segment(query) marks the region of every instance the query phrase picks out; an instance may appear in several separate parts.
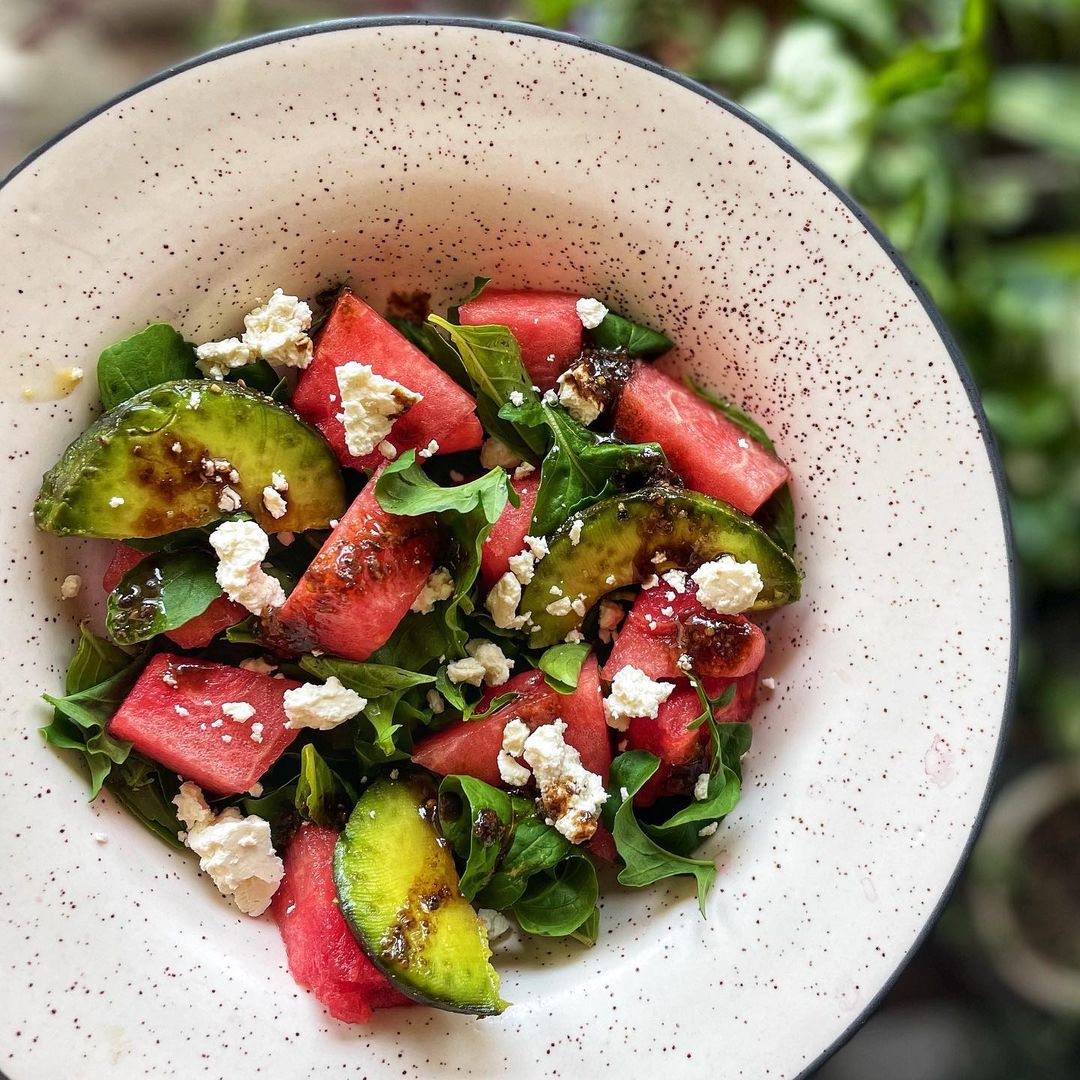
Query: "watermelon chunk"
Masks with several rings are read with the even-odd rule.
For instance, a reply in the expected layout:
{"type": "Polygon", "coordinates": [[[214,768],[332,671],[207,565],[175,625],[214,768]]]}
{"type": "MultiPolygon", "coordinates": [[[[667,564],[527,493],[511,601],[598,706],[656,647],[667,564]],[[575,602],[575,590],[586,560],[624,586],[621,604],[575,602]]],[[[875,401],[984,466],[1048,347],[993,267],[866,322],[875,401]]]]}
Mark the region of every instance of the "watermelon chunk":
{"type": "Polygon", "coordinates": [[[387,440],[399,453],[410,448],[424,448],[434,439],[439,445],[438,453],[447,453],[479,447],[484,431],[475,415],[475,400],[374,310],[347,290],[343,290],[318,338],[311,364],[301,374],[292,401],[293,409],[322,432],[343,465],[372,473],[385,460],[378,449],[363,457],[354,457],[347,449],[343,422],[337,418],[341,408],[335,368],[353,360],[370,366],[375,373],[395,381],[423,397],[395,422],[387,440]]]}
{"type": "Polygon", "coordinates": [[[751,515],[790,478],[786,465],[715,408],[677,380],[646,363],[638,362],[620,397],[614,417],[614,433],[627,442],[657,442],[663,447],[669,462],[690,488],[724,501],[751,515]]]}
{"type": "MultiPolygon", "coordinates": [[[[165,632],[166,636],[182,649],[203,648],[219,633],[243,620],[247,614],[246,609],[230,600],[223,594],[212,602],[202,614],[191,619],[181,626],[165,632]]],[[[103,575],[102,586],[107,593],[112,591],[125,573],[147,557],[148,553],[142,552],[126,544],[119,543],[103,575]]]]}
{"type": "Polygon", "coordinates": [[[653,679],[678,679],[686,674],[676,663],[683,654],[691,657],[693,674],[714,678],[735,679],[759,668],[764,656],[766,641],[761,629],[742,615],[720,615],[706,608],[696,599],[697,586],[688,576],[682,594],[671,588],[663,580],[654,588],[641,590],[623,624],[604,669],[604,677],[609,681],[624,666],[635,666],[653,679]]]}
{"type": "Polygon", "coordinates": [[[283,652],[304,653],[316,647],[344,658],[363,661],[386,642],[419,593],[432,570],[434,555],[438,542],[431,517],[398,517],[383,510],[375,498],[376,473],[350,506],[282,606],[264,623],[268,641],[283,652]]]}
{"type": "Polygon", "coordinates": [[[508,571],[510,558],[520,553],[524,547],[524,537],[528,536],[539,483],[539,473],[520,479],[512,479],[511,483],[520,498],[520,505],[516,508],[508,501],[482,547],[479,577],[482,591],[487,591],[508,571]]]}
{"type": "Polygon", "coordinates": [[[583,666],[577,690],[571,695],[562,695],[548,686],[539,669],[519,673],[502,686],[488,689],[481,703],[486,705],[496,695],[514,691],[520,696],[487,718],[468,722],[456,721],[441,731],[423,740],[414,749],[412,761],[440,775],[462,774],[473,776],[494,786],[505,786],[499,774],[497,756],[502,747],[503,729],[510,720],[520,718],[532,731],[561,717],[567,725],[564,739],[579,751],[583,766],[607,779],[611,760],[609,735],[603,712],[596,661],[591,657],[583,666]]]}
{"type": "Polygon", "coordinates": [[[508,327],[519,345],[524,366],[535,384],[542,391],[555,387],[556,379],[581,355],[583,327],[576,310],[577,295],[557,292],[485,289],[478,297],[462,304],[459,310],[460,324],[465,325],[500,325],[508,327]]]}
{"type": "Polygon", "coordinates": [[[298,732],[285,727],[284,692],[299,683],[218,663],[160,652],[151,659],[108,726],[111,735],[131,742],[137,750],[217,796],[248,791],[292,742],[298,732]],[[242,722],[225,716],[222,707],[227,703],[246,703],[254,708],[254,715],[242,722]]]}
{"type": "Polygon", "coordinates": [[[374,1009],[413,1004],[411,1000],[395,990],[361,950],[339,910],[332,871],[332,863],[337,833],[305,822],[292,837],[283,857],[285,875],[272,901],[271,910],[284,942],[290,970],[298,985],[311,990],[334,1018],[349,1023],[368,1022],[374,1009]]]}

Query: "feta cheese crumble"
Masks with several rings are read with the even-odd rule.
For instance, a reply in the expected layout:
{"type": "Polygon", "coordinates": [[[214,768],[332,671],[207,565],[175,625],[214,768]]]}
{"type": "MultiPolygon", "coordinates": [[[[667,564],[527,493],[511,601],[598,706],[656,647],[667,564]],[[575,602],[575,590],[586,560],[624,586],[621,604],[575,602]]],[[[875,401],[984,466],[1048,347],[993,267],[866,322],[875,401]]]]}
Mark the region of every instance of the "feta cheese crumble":
{"type": "Polygon", "coordinates": [[[247,365],[256,358],[255,350],[248,344],[235,336],[223,340],[207,342],[196,347],[196,364],[206,377],[215,380],[222,380],[230,370],[247,365]]]}
{"type": "Polygon", "coordinates": [[[227,702],[222,704],[221,709],[225,717],[233,721],[241,723],[245,723],[255,715],[256,710],[249,702],[227,702]]]}
{"type": "Polygon", "coordinates": [[[448,570],[440,566],[434,570],[411,605],[410,610],[422,614],[430,614],[434,609],[435,603],[447,599],[453,595],[455,584],[448,570]]]}
{"type": "Polygon", "coordinates": [[[280,583],[263,570],[262,563],[269,550],[269,537],[254,521],[230,521],[218,526],[210,536],[209,541],[219,559],[215,574],[216,580],[228,597],[259,617],[272,607],[279,607],[285,602],[285,593],[280,583]]]}
{"type": "Polygon", "coordinates": [[[439,452],[439,444],[437,440],[433,439],[426,446],[418,451],[417,456],[422,459],[429,459],[434,456],[439,452]]]}
{"type": "Polygon", "coordinates": [[[74,574],[69,574],[64,579],[60,587],[60,599],[67,600],[73,599],[78,596],[81,589],[82,581],[80,575],[74,574]]]}
{"type": "Polygon", "coordinates": [[[714,835],[717,831],[719,826],[718,822],[714,821],[698,830],[698,836],[701,838],[706,838],[714,835]]]}
{"type": "Polygon", "coordinates": [[[441,694],[437,691],[433,689],[428,689],[426,697],[427,703],[433,715],[441,715],[445,710],[445,702],[441,694]]]}
{"type": "Polygon", "coordinates": [[[524,403],[524,396],[522,391],[514,390],[508,395],[510,403],[518,407],[522,406],[524,403]]]}
{"type": "Polygon", "coordinates": [[[515,468],[513,475],[515,479],[524,479],[536,472],[535,466],[528,462],[523,462],[515,468]]]}
{"type": "Polygon", "coordinates": [[[570,614],[573,609],[573,602],[570,597],[564,596],[546,605],[546,611],[550,614],[556,617],[564,617],[570,614]]]}
{"type": "Polygon", "coordinates": [[[485,673],[484,665],[471,656],[450,662],[447,666],[447,676],[451,682],[457,685],[463,683],[478,686],[482,684],[485,673]]]}
{"type": "Polygon", "coordinates": [[[595,298],[582,298],[576,301],[576,311],[584,329],[594,329],[599,326],[608,313],[608,310],[604,304],[595,298]]]}
{"type": "Polygon", "coordinates": [[[693,792],[694,799],[698,801],[705,801],[708,797],[708,791],[710,778],[709,773],[701,773],[696,780],[693,792]]]}
{"type": "Polygon", "coordinates": [[[502,913],[493,909],[481,908],[477,910],[477,916],[484,928],[489,944],[505,936],[511,928],[511,923],[502,913]]]}
{"type": "Polygon", "coordinates": [[[217,505],[220,510],[227,513],[235,512],[241,509],[242,505],[242,501],[240,495],[231,487],[226,485],[222,488],[217,501],[217,505]]]}
{"type": "Polygon", "coordinates": [[[604,702],[604,709],[608,725],[619,732],[627,730],[631,718],[645,717],[656,718],[660,706],[675,689],[675,684],[654,681],[639,668],[629,665],[617,672],[611,683],[611,692],[604,702]]]}
{"type": "Polygon", "coordinates": [[[663,579],[676,593],[680,594],[685,593],[686,587],[687,573],[682,570],[670,570],[662,575],[663,579]]]}
{"type": "Polygon", "coordinates": [[[284,868],[272,845],[269,822],[255,815],[243,816],[237,808],[231,806],[217,816],[210,810],[201,790],[195,783],[185,782],[174,799],[178,816],[186,826],[185,844],[199,856],[201,869],[208,875],[223,895],[231,900],[244,913],[254,917],[262,914],[267,908],[284,875],[284,868]]]}
{"type": "Polygon", "coordinates": [[[777,687],[777,682],[775,678],[771,677],[767,677],[760,680],[760,684],[762,688],[768,691],[774,691],[777,687]]]}
{"type": "Polygon", "coordinates": [[[114,496],[109,499],[108,504],[110,508],[117,508],[125,504],[125,498],[118,496],[114,496]]]}
{"type": "Polygon", "coordinates": [[[511,570],[501,576],[489,592],[485,600],[485,606],[491,615],[495,626],[501,629],[519,629],[524,626],[528,616],[516,614],[522,592],[520,578],[511,570]]]}
{"type": "Polygon", "coordinates": [[[370,454],[387,438],[396,419],[421,400],[422,396],[396,382],[375,373],[370,366],[355,362],[349,362],[336,368],[335,375],[340,390],[342,411],[335,417],[344,424],[346,445],[351,456],[362,457],[370,454]]]}
{"type": "Polygon", "coordinates": [[[259,657],[251,657],[240,661],[238,666],[243,669],[250,671],[268,675],[272,674],[276,669],[276,665],[268,662],[263,658],[259,657]]]}
{"type": "Polygon", "coordinates": [[[619,626],[625,614],[625,610],[621,604],[616,601],[604,599],[600,602],[598,621],[598,628],[600,640],[606,644],[613,640],[613,635],[619,626]]]}
{"type": "Polygon", "coordinates": [[[312,313],[308,304],[278,288],[267,303],[253,310],[244,318],[245,328],[242,341],[258,355],[269,362],[297,368],[306,368],[312,360],[313,344],[307,333],[311,325],[312,313]]]}
{"type": "Polygon", "coordinates": [[[317,730],[331,730],[355,716],[367,706],[367,700],[351,689],[344,687],[336,676],[331,676],[322,684],[309,683],[286,691],[283,699],[284,709],[287,719],[285,727],[290,729],[311,728],[317,730]]]}
{"type": "Polygon", "coordinates": [[[262,491],[262,497],[263,505],[275,520],[279,519],[284,516],[288,510],[287,501],[278,490],[271,486],[265,486],[262,491]]]}
{"type": "Polygon", "coordinates": [[[271,485],[275,491],[282,493],[287,492],[289,488],[289,484],[287,479],[283,473],[275,470],[272,474],[271,481],[271,485]]]}
{"type": "Polygon", "coordinates": [[[574,419],[585,426],[589,426],[599,417],[603,410],[603,403],[591,394],[572,368],[559,376],[557,383],[558,401],[574,419]]]}
{"type": "Polygon", "coordinates": [[[720,614],[738,614],[750,608],[762,590],[763,584],[758,568],[752,561],[739,562],[729,555],[724,555],[718,559],[704,564],[693,573],[692,579],[698,586],[697,599],[702,605],[720,614]]]}
{"type": "Polygon", "coordinates": [[[513,756],[503,748],[497,755],[497,763],[500,779],[510,788],[520,788],[526,786],[532,774],[529,769],[515,760],[513,756]]]}
{"type": "Polygon", "coordinates": [[[467,642],[466,650],[472,658],[483,667],[483,682],[490,686],[500,686],[507,682],[515,662],[505,656],[501,648],[496,643],[482,639],[474,639],[467,642]]]}
{"type": "Polygon", "coordinates": [[[600,810],[608,797],[600,776],[583,768],[578,750],[564,741],[566,725],[561,719],[537,728],[524,742],[523,755],[535,777],[539,788],[541,805],[556,829],[572,843],[579,844],[591,838],[596,831],[600,810]]]}
{"type": "Polygon", "coordinates": [[[580,543],[583,525],[581,518],[575,518],[570,527],[568,535],[571,541],[571,545],[575,547],[580,543]]]}
{"type": "Polygon", "coordinates": [[[480,464],[486,471],[496,467],[502,467],[508,470],[514,470],[522,461],[521,457],[516,454],[501,440],[493,436],[483,442],[480,452],[480,464]]]}

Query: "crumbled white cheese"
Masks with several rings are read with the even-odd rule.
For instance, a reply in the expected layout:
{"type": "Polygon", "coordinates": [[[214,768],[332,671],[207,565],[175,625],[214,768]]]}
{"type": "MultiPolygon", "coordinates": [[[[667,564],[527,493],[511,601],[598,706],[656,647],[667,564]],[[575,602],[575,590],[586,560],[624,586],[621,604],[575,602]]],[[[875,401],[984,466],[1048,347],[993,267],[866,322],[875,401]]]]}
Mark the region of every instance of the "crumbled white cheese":
{"type": "Polygon", "coordinates": [[[606,306],[597,299],[584,297],[577,300],[576,309],[579,319],[585,329],[594,329],[599,326],[608,313],[606,306]]]}
{"type": "Polygon", "coordinates": [[[178,441],[174,441],[171,445],[170,449],[173,453],[177,454],[181,453],[183,449],[182,444],[178,441]]]}
{"type": "Polygon", "coordinates": [[[167,668],[163,673],[161,677],[163,683],[172,688],[177,688],[179,684],[171,669],[167,668]]]}
{"type": "Polygon", "coordinates": [[[266,304],[251,311],[244,319],[245,327],[243,342],[268,362],[305,369],[312,362],[313,344],[307,333],[311,325],[312,313],[308,304],[278,288],[266,304]]]}
{"type": "Polygon", "coordinates": [[[241,509],[242,505],[242,501],[240,495],[231,487],[226,485],[222,488],[217,501],[217,505],[220,510],[227,513],[235,512],[241,509]]]}
{"type": "MultiPolygon", "coordinates": [[[[549,389],[544,392],[541,401],[545,406],[552,407],[559,404],[559,397],[557,392],[553,389],[549,389]]],[[[553,356],[548,359],[554,360],[553,356]]]]}
{"type": "Polygon", "coordinates": [[[777,687],[777,682],[775,678],[771,677],[761,678],[760,683],[761,687],[769,691],[774,691],[777,687]]]}
{"type": "Polygon", "coordinates": [[[174,800],[179,817],[186,826],[185,844],[199,856],[201,869],[208,874],[221,893],[232,901],[245,914],[258,917],[267,909],[284,873],[283,864],[272,846],[269,822],[255,815],[243,816],[237,808],[231,806],[217,816],[210,810],[200,788],[192,782],[184,782],[174,800]]]}
{"type": "Polygon", "coordinates": [[[700,801],[705,801],[708,797],[708,792],[710,776],[707,772],[699,775],[695,783],[693,794],[695,800],[700,801]]]}
{"type": "Polygon", "coordinates": [[[283,493],[289,490],[289,484],[287,479],[284,474],[279,471],[273,471],[271,479],[271,486],[277,491],[283,493]]]}
{"type": "Polygon", "coordinates": [[[259,782],[257,782],[249,788],[247,793],[254,798],[258,798],[262,796],[263,792],[263,785],[259,782]]]}
{"type": "Polygon", "coordinates": [[[535,466],[528,462],[523,462],[515,468],[513,475],[514,479],[523,479],[533,474],[536,470],[535,466]]]}
{"type": "Polygon", "coordinates": [[[417,456],[422,459],[428,459],[436,455],[439,451],[439,444],[437,440],[431,439],[425,448],[419,449],[417,456]]]}
{"type": "Polygon", "coordinates": [[[281,584],[262,569],[262,562],[269,550],[269,537],[254,521],[230,521],[218,526],[210,536],[209,541],[217,554],[219,561],[215,576],[218,583],[231,600],[240,604],[254,614],[261,616],[268,608],[281,606],[286,598],[281,584]]]}
{"type": "Polygon", "coordinates": [[[585,639],[583,634],[578,628],[573,628],[564,636],[563,641],[567,643],[582,643],[585,639]]]}
{"type": "Polygon", "coordinates": [[[698,830],[698,836],[701,838],[706,838],[716,833],[719,823],[715,821],[698,830]]]}
{"type": "Polygon", "coordinates": [[[740,437],[737,441],[740,448],[746,449],[749,448],[749,442],[746,438],[740,437]]]}
{"type": "Polygon", "coordinates": [[[580,543],[583,525],[581,518],[575,518],[570,527],[568,535],[571,541],[571,545],[575,547],[580,543]]]}
{"type": "Polygon", "coordinates": [[[384,439],[378,443],[377,449],[382,456],[388,460],[393,461],[398,455],[397,449],[389,440],[384,439]]]}
{"type": "Polygon", "coordinates": [[[264,658],[258,657],[251,657],[240,661],[238,666],[243,669],[250,671],[268,675],[272,674],[276,669],[276,665],[268,662],[264,658]]]}
{"type": "Polygon", "coordinates": [[[616,601],[605,599],[600,601],[598,620],[598,628],[600,640],[605,643],[611,643],[613,633],[617,630],[625,614],[625,610],[621,604],[616,601]]]}
{"type": "Polygon", "coordinates": [[[564,596],[550,603],[546,607],[546,611],[550,614],[557,617],[564,617],[570,614],[573,608],[573,601],[568,597],[564,596]]]}
{"type": "Polygon", "coordinates": [[[182,718],[190,716],[190,711],[182,705],[176,704],[175,703],[174,708],[176,715],[182,718]]]}
{"type": "Polygon", "coordinates": [[[445,710],[445,702],[441,694],[437,691],[433,689],[428,689],[426,697],[427,703],[433,715],[441,715],[445,710]]]}
{"type": "Polygon", "coordinates": [[[659,565],[666,561],[668,557],[666,552],[662,550],[658,550],[651,558],[651,563],[655,565],[659,565]]]}
{"type": "Polygon", "coordinates": [[[587,392],[575,376],[573,369],[559,376],[557,381],[559,402],[575,420],[585,426],[592,424],[600,415],[603,410],[602,402],[587,392]]]}
{"type": "Polygon", "coordinates": [[[486,597],[485,604],[496,627],[503,629],[519,629],[524,625],[528,616],[516,614],[521,597],[521,581],[514,573],[509,571],[499,578],[486,597]]]}
{"type": "Polygon", "coordinates": [[[264,725],[260,722],[256,722],[251,725],[249,734],[252,741],[261,744],[263,741],[264,725]]]}
{"type": "Polygon", "coordinates": [[[762,590],[763,584],[758,568],[752,561],[739,562],[729,555],[724,555],[718,559],[704,564],[693,573],[692,579],[698,586],[697,599],[702,605],[721,614],[737,614],[745,611],[751,607],[762,590]]]}
{"type": "Polygon", "coordinates": [[[659,579],[656,574],[652,574],[640,584],[643,590],[649,590],[656,587],[659,583],[659,579]]]}
{"type": "Polygon", "coordinates": [[[280,492],[271,486],[265,486],[262,491],[262,499],[264,506],[275,520],[285,516],[288,510],[287,502],[280,492]]]}
{"type": "Polygon", "coordinates": [[[676,667],[680,670],[689,673],[693,667],[693,661],[691,656],[683,652],[676,660],[676,667]]]}
{"type": "Polygon", "coordinates": [[[524,744],[523,755],[537,781],[542,806],[555,828],[572,843],[581,843],[591,838],[596,831],[600,810],[608,797],[601,777],[583,767],[578,750],[564,741],[566,725],[561,719],[533,730],[524,744]]]}
{"type": "Polygon", "coordinates": [[[514,718],[507,722],[503,730],[502,749],[513,756],[518,757],[522,755],[527,740],[531,732],[527,724],[519,718],[514,718]]]}
{"type": "Polygon", "coordinates": [[[526,585],[531,581],[534,575],[535,560],[531,552],[527,548],[517,555],[509,557],[508,563],[510,571],[521,585],[526,585]]]}
{"type": "Polygon", "coordinates": [[[512,788],[521,788],[527,784],[531,776],[530,770],[515,760],[513,756],[505,750],[499,750],[497,757],[497,765],[500,777],[503,783],[512,788]]]}
{"type": "Polygon", "coordinates": [[[509,920],[501,913],[493,909],[481,908],[477,910],[477,915],[485,930],[489,944],[499,939],[507,934],[511,927],[509,920]]]}
{"type": "Polygon", "coordinates": [[[351,689],[344,687],[336,676],[331,676],[322,684],[309,683],[286,691],[283,699],[284,709],[287,719],[285,727],[292,729],[309,728],[329,731],[355,716],[367,706],[367,700],[351,689]]]}
{"type": "Polygon", "coordinates": [[[687,575],[685,571],[672,569],[662,575],[663,579],[676,593],[681,594],[685,592],[687,575]]]}
{"type": "Polygon", "coordinates": [[[69,574],[64,579],[60,587],[60,598],[66,600],[73,599],[78,596],[81,589],[82,581],[81,577],[76,574],[69,574]]]}
{"type": "Polygon", "coordinates": [[[453,593],[455,584],[448,570],[440,566],[428,577],[424,585],[412,604],[410,610],[422,614],[430,614],[434,609],[435,603],[449,598],[453,593]]]}
{"type": "Polygon", "coordinates": [[[422,396],[394,381],[379,375],[369,366],[356,362],[350,362],[336,367],[335,376],[340,390],[342,410],[336,418],[344,424],[346,446],[351,455],[361,457],[371,453],[387,438],[396,419],[421,400],[422,396]]]}
{"type": "Polygon", "coordinates": [[[92,834],[92,838],[96,843],[104,845],[108,842],[108,838],[107,834],[100,832],[96,832],[92,834]]]}
{"type": "Polygon", "coordinates": [[[188,404],[189,409],[193,410],[197,410],[201,403],[201,392],[197,390],[193,390],[189,395],[188,404]]]}
{"type": "Polygon", "coordinates": [[[675,684],[654,681],[638,668],[628,664],[617,672],[612,681],[610,694],[604,701],[604,708],[608,725],[616,730],[623,731],[627,730],[631,718],[647,717],[656,718],[660,706],[675,689],[675,684]]]}
{"type": "Polygon", "coordinates": [[[225,717],[233,721],[241,723],[245,723],[255,715],[256,710],[249,702],[227,702],[222,704],[221,710],[225,717]]]}
{"type": "Polygon", "coordinates": [[[518,407],[522,406],[524,403],[524,396],[522,392],[518,390],[514,390],[508,395],[510,403],[518,407]]]}
{"type": "Polygon", "coordinates": [[[546,538],[526,535],[524,538],[524,543],[533,556],[536,562],[541,561],[549,552],[549,546],[546,538]]]}
{"type": "Polygon", "coordinates": [[[108,504],[110,508],[117,508],[125,504],[125,498],[118,496],[114,496],[109,499],[108,504]]]}
{"type": "Polygon", "coordinates": [[[485,673],[484,664],[472,657],[466,657],[452,662],[447,665],[447,676],[453,684],[467,683],[478,687],[482,684],[485,673]]]}
{"type": "Polygon", "coordinates": [[[580,594],[574,598],[571,604],[572,609],[578,616],[583,618],[585,616],[587,609],[583,599],[585,599],[584,594],[580,594]]]}
{"type": "Polygon", "coordinates": [[[480,464],[486,471],[500,466],[508,470],[513,470],[522,462],[521,457],[513,452],[504,442],[493,435],[483,443],[480,452],[480,464]]]}
{"type": "Polygon", "coordinates": [[[500,686],[507,682],[515,662],[505,656],[502,650],[496,643],[482,639],[474,639],[467,642],[466,650],[472,658],[482,665],[484,670],[483,681],[490,686],[500,686]]]}
{"type": "Polygon", "coordinates": [[[616,585],[616,578],[614,574],[609,574],[605,580],[605,583],[610,586],[616,585]]]}
{"type": "Polygon", "coordinates": [[[206,377],[215,380],[222,380],[229,370],[247,365],[255,359],[255,350],[248,344],[235,336],[219,341],[211,341],[198,346],[196,350],[196,364],[206,377]]]}

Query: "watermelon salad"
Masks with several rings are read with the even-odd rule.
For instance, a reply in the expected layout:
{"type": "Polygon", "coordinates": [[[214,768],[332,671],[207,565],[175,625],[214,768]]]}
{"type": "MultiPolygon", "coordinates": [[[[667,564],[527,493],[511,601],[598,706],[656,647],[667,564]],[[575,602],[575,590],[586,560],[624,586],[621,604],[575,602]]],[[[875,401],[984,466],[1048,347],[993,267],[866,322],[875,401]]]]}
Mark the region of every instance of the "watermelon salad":
{"type": "Polygon", "coordinates": [[[692,878],[701,910],[718,869],[699,849],[736,804],[767,650],[761,616],[800,597],[789,472],[761,427],[729,402],[655,365],[674,344],[662,333],[619,316],[594,296],[496,288],[478,278],[470,295],[443,316],[429,313],[427,294],[392,295],[382,315],[344,285],[307,303],[280,290],[246,316],[238,336],[195,344],[160,322],[104,350],[96,368],[103,412],[44,477],[33,513],[40,529],[109,546],[100,595],[71,574],[60,592],[104,597],[104,634],[83,624],[62,692],[44,694],[53,711],[43,736],[51,745],[82,756],[94,798],[102,789],[167,845],[197,855],[201,870],[239,912],[276,920],[291,972],[339,1021],[367,1022],[373,1009],[418,1004],[484,1016],[504,1010],[491,949],[510,932],[594,944],[601,930],[600,888],[640,888],[671,877],[692,878]]]}

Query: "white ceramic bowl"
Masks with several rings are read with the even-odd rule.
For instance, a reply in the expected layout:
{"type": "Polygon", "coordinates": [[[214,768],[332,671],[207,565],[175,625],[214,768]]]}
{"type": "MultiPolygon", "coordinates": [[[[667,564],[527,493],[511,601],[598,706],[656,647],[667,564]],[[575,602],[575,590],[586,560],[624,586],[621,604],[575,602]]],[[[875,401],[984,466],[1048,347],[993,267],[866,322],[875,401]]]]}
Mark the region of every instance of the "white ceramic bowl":
{"type": "Polygon", "coordinates": [[[232,47],[165,73],[77,125],[16,171],[3,190],[3,442],[7,544],[4,574],[5,660],[0,905],[0,1065],[12,1078],[314,1075],[422,1076],[575,1075],[790,1077],[802,1072],[857,1026],[927,929],[953,880],[981,814],[1012,682],[1011,583],[1001,480],[970,380],[938,317],[893,252],[845,195],[756,120],[692,83],[611,49],[518,25],[385,19],[292,31],[232,47]],[[483,1023],[423,1009],[383,1012],[368,1030],[340,1026],[290,980],[274,925],[237,916],[184,857],[169,853],[106,800],[90,807],[73,764],[43,746],[35,730],[47,717],[38,692],[58,688],[80,617],[92,612],[101,548],[36,534],[28,514],[40,475],[95,413],[92,377],[65,399],[41,400],[57,367],[92,364],[101,346],[156,319],[172,321],[194,340],[235,329],[240,315],[278,284],[307,296],[344,276],[378,304],[390,288],[431,288],[438,303],[460,295],[476,272],[510,285],[576,290],[667,330],[679,344],[669,363],[735,398],[766,423],[794,472],[805,599],[770,619],[766,673],[778,681],[759,709],[744,799],[711,845],[722,869],[703,921],[685,885],[607,893],[599,945],[509,948],[498,958],[511,1010],[483,1023]],[[89,582],[84,600],[61,603],[58,582],[81,569],[89,582]]]}

